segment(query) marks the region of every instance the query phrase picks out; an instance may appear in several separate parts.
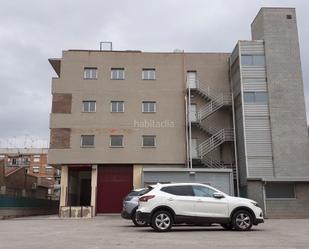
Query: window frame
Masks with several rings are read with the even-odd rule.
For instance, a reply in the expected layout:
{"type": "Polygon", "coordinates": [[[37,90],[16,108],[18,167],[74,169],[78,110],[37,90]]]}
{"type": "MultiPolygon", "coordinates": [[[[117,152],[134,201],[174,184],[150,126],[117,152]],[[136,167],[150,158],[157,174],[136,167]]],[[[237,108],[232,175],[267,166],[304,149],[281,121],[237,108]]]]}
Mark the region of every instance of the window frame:
{"type": "Polygon", "coordinates": [[[96,113],[96,101],[94,100],[83,100],[82,103],[82,112],[85,113],[96,113]],[[85,110],[85,107],[84,109],[86,102],[88,105],[89,111],[85,110]],[[94,111],[91,111],[91,103],[94,103],[94,111]]]}
{"type": "Polygon", "coordinates": [[[211,198],[213,198],[213,194],[217,192],[218,191],[216,191],[213,189],[206,186],[196,185],[192,185],[192,189],[195,197],[211,198]],[[197,188],[204,188],[208,190],[213,191],[213,193],[209,196],[202,196],[196,195],[195,191],[194,190],[195,186],[197,188]]]}
{"type": "Polygon", "coordinates": [[[113,113],[124,113],[125,111],[124,101],[121,101],[114,100],[110,101],[110,112],[113,113]],[[113,111],[113,103],[117,103],[117,111],[113,111]],[[122,111],[118,111],[119,103],[122,103],[122,111]]]}
{"type": "Polygon", "coordinates": [[[297,199],[296,184],[295,182],[271,182],[271,184],[275,184],[278,183],[276,184],[288,183],[293,184],[293,196],[295,197],[268,197],[267,194],[267,184],[266,182],[265,191],[265,196],[266,200],[271,200],[273,201],[280,200],[278,201],[283,200],[295,200],[297,199]]]}
{"type": "Polygon", "coordinates": [[[268,92],[263,91],[259,91],[253,92],[254,91],[249,91],[247,92],[243,92],[243,98],[244,104],[248,104],[261,105],[268,105],[269,101],[268,92]],[[257,95],[259,95],[260,94],[264,94],[265,99],[266,101],[261,102],[257,102],[257,95]],[[250,101],[251,102],[246,101],[246,96],[249,96],[250,93],[253,97],[253,101],[252,102],[250,101]]]}
{"type": "Polygon", "coordinates": [[[157,111],[157,102],[155,101],[142,101],[142,113],[156,113],[157,111]],[[145,106],[143,105],[148,104],[152,104],[150,103],[154,104],[154,111],[147,111],[145,110],[145,106]]]}
{"type": "Polygon", "coordinates": [[[160,191],[176,196],[186,196],[195,197],[194,191],[193,190],[193,186],[191,185],[174,185],[172,186],[166,186],[161,188],[160,191]],[[173,188],[175,189],[180,188],[187,188],[187,194],[186,195],[182,195],[168,192],[164,189],[171,189],[173,188]],[[190,194],[188,190],[190,187],[191,191],[191,192],[190,194]],[[191,195],[188,195],[189,194],[191,195]]]}
{"type": "Polygon", "coordinates": [[[110,135],[110,147],[113,148],[123,148],[124,146],[124,135],[110,135]],[[121,137],[122,138],[121,141],[121,145],[112,145],[112,138],[115,137],[121,137]]]}
{"type": "Polygon", "coordinates": [[[41,161],[41,156],[39,155],[34,155],[33,158],[33,162],[38,163],[41,161]]]}
{"type": "Polygon", "coordinates": [[[39,173],[40,173],[40,167],[38,166],[33,166],[32,169],[32,173],[36,174],[39,173]]]}
{"type": "Polygon", "coordinates": [[[142,71],[142,80],[156,80],[156,69],[154,68],[143,68],[142,71]],[[153,72],[154,74],[153,73],[154,77],[153,78],[149,77],[151,75],[148,73],[153,72]],[[147,77],[144,76],[148,75],[147,76],[147,77]]]}
{"type": "Polygon", "coordinates": [[[142,135],[142,147],[145,148],[155,148],[157,147],[157,143],[156,138],[158,136],[154,135],[142,135]],[[153,137],[154,139],[154,145],[148,145],[150,146],[146,145],[145,146],[144,139],[146,137],[153,137]]]}
{"type": "Polygon", "coordinates": [[[82,136],[81,134],[80,141],[80,148],[95,148],[95,135],[91,134],[83,134],[82,136]],[[83,145],[83,138],[87,136],[90,136],[88,137],[92,136],[93,138],[93,145],[83,145]]]}
{"type": "Polygon", "coordinates": [[[113,80],[125,80],[125,68],[111,68],[111,72],[110,79],[113,80]],[[119,71],[122,71],[123,75],[123,78],[119,78],[119,71]],[[118,77],[114,78],[113,79],[113,74],[116,70],[116,76],[118,77]]]}
{"type": "Polygon", "coordinates": [[[241,57],[241,66],[264,66],[265,68],[266,64],[266,61],[265,54],[242,54],[241,57]],[[263,62],[262,64],[258,63],[255,63],[260,60],[257,60],[258,57],[261,58],[263,57],[263,62]],[[244,63],[245,59],[244,59],[245,57],[249,60],[250,57],[250,63],[246,63],[246,64],[244,63]]]}
{"type": "Polygon", "coordinates": [[[84,72],[83,79],[86,80],[97,80],[98,78],[98,68],[96,67],[84,67],[84,72]],[[87,70],[91,70],[90,72],[93,70],[95,71],[95,75],[94,76],[96,77],[91,77],[93,76],[92,73],[91,72],[90,74],[90,77],[89,78],[85,76],[87,76],[86,70],[87,72],[87,70]]]}

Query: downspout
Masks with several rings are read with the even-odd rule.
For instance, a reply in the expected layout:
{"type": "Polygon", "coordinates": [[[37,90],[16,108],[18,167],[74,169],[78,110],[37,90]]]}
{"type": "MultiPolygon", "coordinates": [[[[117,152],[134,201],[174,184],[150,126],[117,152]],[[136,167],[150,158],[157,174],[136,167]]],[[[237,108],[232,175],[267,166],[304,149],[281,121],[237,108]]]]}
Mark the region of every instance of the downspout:
{"type": "Polygon", "coordinates": [[[236,138],[237,140],[235,115],[234,97],[233,87],[232,83],[231,70],[231,62],[229,57],[229,76],[231,93],[232,101],[232,111],[233,127],[234,145],[234,154],[235,160],[236,178],[236,182],[237,196],[240,196],[239,181],[238,164],[237,147],[237,143],[236,138]]]}
{"type": "Polygon", "coordinates": [[[192,145],[192,135],[191,118],[191,94],[190,85],[188,85],[188,114],[189,130],[189,152],[190,166],[191,170],[192,168],[192,149],[191,151],[192,145]]]}
{"type": "Polygon", "coordinates": [[[266,181],[262,181],[263,185],[262,184],[263,192],[263,197],[264,211],[264,217],[267,217],[267,213],[266,202],[266,190],[265,192],[266,181]]]}
{"type": "Polygon", "coordinates": [[[186,139],[185,137],[186,157],[186,164],[187,168],[190,168],[190,164],[189,159],[190,158],[189,153],[189,142],[188,125],[188,105],[187,88],[187,83],[185,75],[185,57],[184,52],[183,50],[182,57],[182,71],[184,87],[185,91],[185,96],[184,94],[185,100],[185,133],[186,139]]]}

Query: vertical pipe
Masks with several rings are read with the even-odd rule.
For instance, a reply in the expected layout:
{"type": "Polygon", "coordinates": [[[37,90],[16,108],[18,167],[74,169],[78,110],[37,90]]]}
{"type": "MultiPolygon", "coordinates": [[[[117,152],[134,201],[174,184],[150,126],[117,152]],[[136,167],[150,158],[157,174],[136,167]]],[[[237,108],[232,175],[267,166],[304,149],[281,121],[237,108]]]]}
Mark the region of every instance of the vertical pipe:
{"type": "Polygon", "coordinates": [[[188,113],[189,129],[189,154],[190,164],[190,168],[192,168],[192,136],[191,119],[191,87],[189,82],[188,89],[188,113]]]}
{"type": "Polygon", "coordinates": [[[189,157],[190,159],[189,154],[189,147],[188,142],[189,144],[188,131],[188,104],[187,95],[185,95],[185,123],[186,139],[186,158],[187,168],[190,168],[189,157]]]}

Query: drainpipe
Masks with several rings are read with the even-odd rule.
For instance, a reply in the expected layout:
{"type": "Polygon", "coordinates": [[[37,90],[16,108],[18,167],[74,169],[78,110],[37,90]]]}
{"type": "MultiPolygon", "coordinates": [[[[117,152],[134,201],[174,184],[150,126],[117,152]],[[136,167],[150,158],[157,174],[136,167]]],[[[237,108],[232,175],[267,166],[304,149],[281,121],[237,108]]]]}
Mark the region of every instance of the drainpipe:
{"type": "Polygon", "coordinates": [[[189,130],[189,152],[190,166],[191,170],[192,168],[192,152],[191,147],[192,149],[192,136],[191,119],[191,90],[190,85],[188,85],[188,114],[189,130]]]}
{"type": "Polygon", "coordinates": [[[186,158],[187,168],[190,168],[189,157],[190,159],[189,154],[189,141],[188,134],[189,136],[188,131],[188,100],[186,94],[185,97],[185,124],[186,140],[186,158]]]}
{"type": "Polygon", "coordinates": [[[266,200],[266,192],[265,188],[266,184],[266,181],[262,181],[263,186],[262,184],[263,192],[263,197],[264,211],[264,217],[268,216],[267,215],[266,200]]]}

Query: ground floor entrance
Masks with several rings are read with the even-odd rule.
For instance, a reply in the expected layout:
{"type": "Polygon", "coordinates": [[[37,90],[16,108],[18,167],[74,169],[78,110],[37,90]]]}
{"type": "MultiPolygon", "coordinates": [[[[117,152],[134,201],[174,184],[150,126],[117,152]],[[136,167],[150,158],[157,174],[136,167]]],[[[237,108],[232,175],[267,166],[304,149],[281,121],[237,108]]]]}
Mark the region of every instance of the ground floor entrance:
{"type": "Polygon", "coordinates": [[[97,213],[120,213],[122,209],[122,201],[125,196],[133,189],[133,165],[98,165],[97,195],[97,213]]]}

